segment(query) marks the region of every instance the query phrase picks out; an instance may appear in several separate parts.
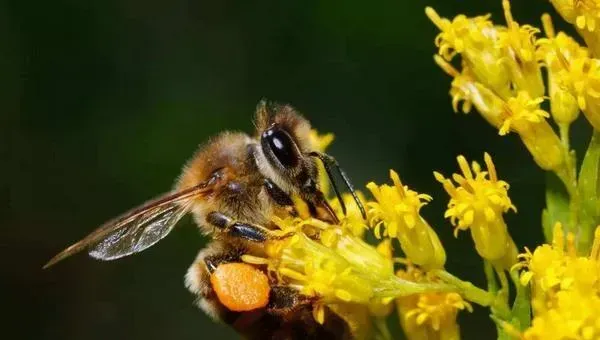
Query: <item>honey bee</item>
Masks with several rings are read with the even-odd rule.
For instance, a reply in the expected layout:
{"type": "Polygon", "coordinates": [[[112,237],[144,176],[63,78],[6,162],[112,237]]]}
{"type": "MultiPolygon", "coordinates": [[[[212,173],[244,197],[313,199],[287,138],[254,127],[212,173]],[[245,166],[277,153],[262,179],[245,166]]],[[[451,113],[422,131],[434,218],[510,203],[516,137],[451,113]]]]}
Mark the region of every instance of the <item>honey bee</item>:
{"type": "Polygon", "coordinates": [[[323,325],[317,323],[312,316],[312,299],[297,292],[293,289],[270,281],[265,273],[241,261],[242,254],[264,255],[264,242],[275,237],[286,237],[275,234],[271,216],[297,216],[293,196],[304,201],[312,217],[336,224],[340,221],[320,189],[318,181],[318,161],[322,162],[344,214],[346,210],[334,177],[335,172],[341,177],[364,217],[365,211],[350,181],[333,157],[315,150],[309,137],[311,124],[289,105],[270,103],[263,100],[257,105],[255,122],[256,136],[235,132],[223,132],[201,147],[185,166],[172,191],[148,202],[104,224],[87,236],[56,255],[43,268],[49,267],[71,255],[86,249],[94,259],[113,260],[140,252],[154,245],[172,231],[177,222],[187,213],[191,213],[202,232],[213,239],[207,247],[201,250],[185,276],[186,287],[196,296],[199,307],[212,317],[230,324],[241,334],[250,339],[339,338],[351,336],[343,319],[331,312],[323,325]],[[234,294],[242,294],[241,303],[234,294]]]}

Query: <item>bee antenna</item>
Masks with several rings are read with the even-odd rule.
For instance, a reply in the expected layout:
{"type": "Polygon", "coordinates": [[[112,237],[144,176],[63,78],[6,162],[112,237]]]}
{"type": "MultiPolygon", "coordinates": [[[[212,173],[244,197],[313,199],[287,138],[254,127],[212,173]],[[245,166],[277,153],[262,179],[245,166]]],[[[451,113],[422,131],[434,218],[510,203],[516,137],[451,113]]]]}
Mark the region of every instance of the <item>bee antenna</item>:
{"type": "Polygon", "coordinates": [[[335,159],[335,158],[327,154],[315,151],[312,151],[307,155],[318,158],[323,164],[331,183],[338,200],[339,200],[344,215],[346,215],[346,207],[344,202],[339,191],[333,176],[332,169],[336,170],[342,178],[346,186],[351,194],[359,209],[363,218],[366,219],[366,213],[364,207],[361,202],[356,193],[354,187],[346,174],[335,159]]]}

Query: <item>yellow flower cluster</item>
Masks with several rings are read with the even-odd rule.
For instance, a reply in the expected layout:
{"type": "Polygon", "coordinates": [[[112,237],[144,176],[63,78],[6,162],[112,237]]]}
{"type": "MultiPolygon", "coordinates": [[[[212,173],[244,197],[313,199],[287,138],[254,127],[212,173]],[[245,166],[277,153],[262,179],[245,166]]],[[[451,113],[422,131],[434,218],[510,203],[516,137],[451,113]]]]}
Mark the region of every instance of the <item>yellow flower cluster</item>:
{"type": "MultiPolygon", "coordinates": [[[[600,132],[600,0],[549,0],[567,22],[572,23],[587,45],[583,46],[564,32],[556,33],[549,15],[545,14],[541,17],[544,37],[538,28],[517,23],[512,15],[509,0],[502,0],[506,25],[492,24],[489,15],[473,17],[458,15],[452,20],[440,17],[431,7],[425,13],[440,31],[435,40],[438,52],[434,60],[452,79],[450,93],[454,110],[468,113],[474,107],[486,121],[498,129],[501,136],[515,131],[540,168],[556,173],[564,185],[568,196],[558,193],[560,188],[549,187],[547,191],[547,208],[544,212],[544,229],[548,235],[553,224],[561,220],[569,231],[565,236],[560,222],[554,227],[552,244],[545,244],[518,256],[522,261],[513,268],[524,269],[519,275],[512,271],[511,276],[516,285],[516,296],[511,310],[492,309],[492,318],[501,326],[499,339],[510,335],[525,339],[600,339],[600,227],[595,232],[594,241],[588,256],[580,256],[587,253],[594,224],[600,214],[597,170],[600,154],[596,140],[600,132]],[[580,169],[569,144],[569,126],[578,118],[580,110],[594,130],[594,136],[580,169]],[[541,107],[545,99],[549,99],[550,114],[541,107]],[[551,117],[558,128],[556,133],[548,121],[551,117]],[[529,302],[525,287],[530,287],[532,296],[529,302]],[[529,303],[534,311],[530,321],[529,303]],[[541,74],[546,69],[546,80],[541,74]]],[[[470,229],[478,253],[492,264],[496,273],[487,265],[486,272],[490,291],[497,291],[496,279],[500,280],[504,292],[508,291],[508,279],[498,266],[506,270],[515,261],[516,249],[501,215],[514,207],[507,195],[508,184],[498,180],[491,159],[485,155],[486,172],[476,162],[470,166],[462,156],[458,159],[462,174],[453,174],[452,181],[435,172],[435,177],[441,182],[451,198],[446,215],[458,230],[470,229]]],[[[508,307],[508,296],[505,292],[503,299],[508,307]]]]}
{"type": "MultiPolygon", "coordinates": [[[[424,269],[442,269],[446,258],[445,252],[435,231],[419,214],[419,209],[432,199],[429,195],[417,193],[401,183],[398,174],[392,170],[390,174],[393,185],[368,183],[367,187],[375,199],[369,200],[359,191],[358,196],[366,205],[368,212],[368,222],[364,220],[351,195],[347,194],[342,196],[347,208],[345,216],[341,210],[340,203],[334,198],[329,203],[340,218],[340,224],[334,225],[314,218],[301,206],[296,206],[300,216],[272,217],[273,225],[277,227],[272,233],[276,236],[266,242],[264,256],[243,255],[242,260],[247,263],[265,267],[270,276],[281,284],[294,288],[304,295],[317,298],[313,310],[313,317],[320,323],[324,323],[328,308],[347,321],[353,330],[353,334],[366,334],[371,327],[365,316],[382,319],[391,313],[395,300],[407,327],[415,328],[413,334],[458,334],[456,319],[457,312],[464,309],[471,310],[470,304],[462,299],[459,288],[425,274],[412,264],[395,275],[392,240],[398,239],[402,249],[410,261],[424,269]],[[376,247],[364,241],[365,232],[370,229],[382,242],[376,247]]],[[[312,134],[313,144],[319,146],[321,151],[331,142],[332,135],[319,136],[316,132],[312,134]]],[[[322,177],[320,185],[323,189],[327,178],[322,177]]]]}
{"type": "Polygon", "coordinates": [[[532,254],[528,249],[525,254],[520,255],[522,262],[516,266],[527,269],[520,274],[521,283],[525,285],[531,284],[532,290],[532,304],[534,315],[532,326],[523,332],[523,339],[596,339],[600,337],[600,227],[596,230],[594,242],[590,254],[586,256],[577,256],[574,234],[569,232],[565,237],[561,224],[557,223],[554,229],[552,245],[543,245],[536,248],[532,254]]]}
{"type": "MultiPolygon", "coordinates": [[[[494,25],[488,15],[471,18],[460,15],[451,21],[441,17],[431,8],[426,8],[426,14],[441,31],[436,40],[436,44],[439,48],[435,61],[445,71],[454,78],[450,92],[455,112],[458,108],[458,103],[463,101],[463,112],[468,113],[473,105],[489,123],[499,129],[499,134],[504,135],[512,131],[516,132],[539,166],[546,170],[562,171],[567,153],[560,140],[546,119],[551,116],[539,106],[544,100],[545,89],[539,59],[547,56],[540,49],[549,49],[547,42],[541,44],[535,39],[540,29],[527,25],[519,25],[512,17],[509,0],[503,1],[506,26],[494,25]],[[450,63],[456,54],[462,57],[462,71],[456,70],[450,63]]],[[[563,104],[560,100],[558,104],[550,103],[558,109],[563,104]]]]}

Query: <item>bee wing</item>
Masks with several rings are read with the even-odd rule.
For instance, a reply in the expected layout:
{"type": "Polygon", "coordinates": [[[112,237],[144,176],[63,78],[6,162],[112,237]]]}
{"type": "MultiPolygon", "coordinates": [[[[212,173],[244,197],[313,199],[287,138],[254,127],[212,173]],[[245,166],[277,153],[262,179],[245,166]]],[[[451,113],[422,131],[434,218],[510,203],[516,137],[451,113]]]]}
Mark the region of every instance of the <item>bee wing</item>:
{"type": "Polygon", "coordinates": [[[68,257],[85,249],[90,249],[89,255],[97,259],[106,260],[113,260],[142,251],[153,245],[166,236],[180,219],[189,211],[193,198],[209,193],[212,188],[211,182],[203,183],[179,192],[166,194],[148,202],[106,223],[81,240],[67,248],[50,260],[43,268],[47,268],[68,257]]]}
{"type": "Polygon", "coordinates": [[[190,204],[188,201],[183,204],[172,203],[152,208],[137,216],[130,221],[115,229],[98,243],[90,247],[89,254],[91,257],[102,260],[112,260],[127,256],[144,250],[150,247],[159,241],[172,231],[177,222],[188,212],[190,204]]]}

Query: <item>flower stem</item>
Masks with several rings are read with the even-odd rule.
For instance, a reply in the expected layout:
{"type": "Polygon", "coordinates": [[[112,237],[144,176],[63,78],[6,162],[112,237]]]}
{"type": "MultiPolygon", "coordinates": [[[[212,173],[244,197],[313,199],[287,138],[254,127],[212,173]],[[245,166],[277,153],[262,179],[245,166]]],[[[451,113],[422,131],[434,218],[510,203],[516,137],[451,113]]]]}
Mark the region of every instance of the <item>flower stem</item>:
{"type": "Polygon", "coordinates": [[[386,282],[381,282],[376,289],[375,288],[373,297],[378,298],[393,298],[428,292],[446,292],[459,291],[455,285],[444,283],[417,283],[397,278],[395,278],[386,282]]]}
{"type": "Polygon", "coordinates": [[[495,276],[494,269],[492,265],[488,260],[484,261],[484,270],[486,278],[489,293],[495,294],[498,290],[498,284],[495,276]]]}
{"type": "Polygon", "coordinates": [[[460,280],[460,279],[444,270],[434,270],[435,275],[444,281],[455,286],[462,295],[468,300],[478,304],[482,306],[491,306],[494,302],[495,298],[494,295],[482,289],[477,287],[470,282],[460,280]]]}

